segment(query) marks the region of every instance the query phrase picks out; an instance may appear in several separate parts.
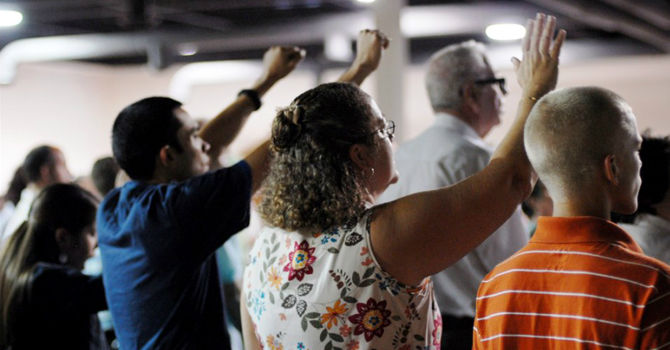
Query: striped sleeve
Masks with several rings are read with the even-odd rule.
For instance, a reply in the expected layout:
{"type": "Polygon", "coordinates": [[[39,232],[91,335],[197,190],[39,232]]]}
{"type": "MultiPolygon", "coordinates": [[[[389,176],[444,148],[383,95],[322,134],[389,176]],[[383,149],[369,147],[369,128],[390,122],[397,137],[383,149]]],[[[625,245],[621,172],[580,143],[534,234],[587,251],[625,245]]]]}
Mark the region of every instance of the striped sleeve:
{"type": "Polygon", "coordinates": [[[644,314],[642,319],[639,336],[639,344],[636,349],[643,350],[670,350],[670,290],[666,289],[666,292],[653,299],[646,305],[644,314]]]}

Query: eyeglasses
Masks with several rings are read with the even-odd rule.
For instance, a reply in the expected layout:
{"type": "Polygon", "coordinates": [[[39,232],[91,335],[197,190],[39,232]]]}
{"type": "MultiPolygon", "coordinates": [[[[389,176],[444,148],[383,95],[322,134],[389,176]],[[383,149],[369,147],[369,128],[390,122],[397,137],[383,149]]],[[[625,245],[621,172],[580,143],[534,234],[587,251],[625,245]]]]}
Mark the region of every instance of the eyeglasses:
{"type": "Polygon", "coordinates": [[[387,121],[382,128],[378,129],[368,135],[373,135],[379,133],[382,138],[383,139],[389,137],[392,139],[393,135],[394,137],[395,127],[395,123],[392,121],[387,121]]]}
{"type": "Polygon", "coordinates": [[[486,79],[478,80],[474,81],[474,84],[477,85],[498,84],[499,87],[503,95],[507,94],[505,78],[488,78],[490,79],[486,79]]]}

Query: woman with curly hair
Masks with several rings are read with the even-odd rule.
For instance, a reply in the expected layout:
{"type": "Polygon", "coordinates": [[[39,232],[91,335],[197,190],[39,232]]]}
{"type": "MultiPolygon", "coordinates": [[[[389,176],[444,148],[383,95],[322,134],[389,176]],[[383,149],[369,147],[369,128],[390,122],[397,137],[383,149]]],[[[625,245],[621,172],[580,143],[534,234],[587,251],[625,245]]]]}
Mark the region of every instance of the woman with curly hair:
{"type": "Polygon", "coordinates": [[[20,350],[25,349],[109,349],[96,313],[107,308],[101,276],[93,277],[81,274],[85,262],[92,254],[97,242],[95,219],[98,201],[92,194],[75,185],[69,184],[57,184],[45,188],[36,198],[28,218],[10,238],[0,256],[0,349],[20,350]]]}
{"type": "Polygon", "coordinates": [[[412,195],[374,208],[375,198],[398,179],[391,147],[395,125],[385,119],[374,100],[354,85],[338,83],[325,84],[301,94],[286,108],[279,111],[274,121],[272,133],[272,161],[270,173],[261,191],[260,214],[269,226],[263,230],[250,254],[250,262],[246,269],[242,305],[246,349],[439,349],[441,326],[440,314],[434,299],[430,276],[455,262],[483,241],[510,216],[532,188],[532,170],[523,147],[523,125],[535,101],[555,87],[559,52],[565,35],[562,31],[551,47],[555,18],[542,16],[530,22],[524,45],[523,61],[515,60],[518,79],[523,91],[517,119],[485,170],[452,187],[412,195]]]}

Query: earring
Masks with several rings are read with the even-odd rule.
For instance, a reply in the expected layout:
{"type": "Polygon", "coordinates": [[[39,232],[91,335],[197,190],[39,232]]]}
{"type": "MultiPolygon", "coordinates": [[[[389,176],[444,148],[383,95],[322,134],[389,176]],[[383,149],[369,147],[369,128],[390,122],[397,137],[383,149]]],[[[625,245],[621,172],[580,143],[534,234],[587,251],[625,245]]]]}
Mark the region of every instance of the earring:
{"type": "Polygon", "coordinates": [[[367,179],[369,179],[373,177],[375,173],[375,169],[372,167],[369,168],[371,174],[369,175],[371,176],[366,176],[367,179]]]}
{"type": "Polygon", "coordinates": [[[62,265],[63,264],[67,263],[68,259],[68,257],[65,253],[61,253],[59,256],[59,261],[62,265]]]}

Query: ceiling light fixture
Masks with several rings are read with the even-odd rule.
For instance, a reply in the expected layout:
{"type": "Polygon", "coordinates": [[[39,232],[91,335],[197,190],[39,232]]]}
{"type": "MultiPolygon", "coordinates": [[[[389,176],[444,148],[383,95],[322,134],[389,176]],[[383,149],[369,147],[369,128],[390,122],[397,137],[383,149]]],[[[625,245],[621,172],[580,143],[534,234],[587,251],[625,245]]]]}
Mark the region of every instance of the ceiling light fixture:
{"type": "Polygon", "coordinates": [[[527,30],[522,26],[518,24],[495,24],[487,27],[485,31],[487,36],[491,39],[496,40],[504,41],[508,41],[520,39],[524,37],[527,30]]]}
{"type": "Polygon", "coordinates": [[[375,1],[376,0],[357,0],[358,2],[365,3],[371,3],[375,1]]]}
{"type": "Polygon", "coordinates": [[[198,50],[197,46],[193,45],[185,45],[181,47],[180,47],[178,51],[181,56],[191,56],[195,55],[198,51],[198,50]]]}
{"type": "Polygon", "coordinates": [[[21,13],[16,11],[4,10],[0,10],[0,27],[4,27],[15,26],[22,22],[23,17],[21,13]]]}

